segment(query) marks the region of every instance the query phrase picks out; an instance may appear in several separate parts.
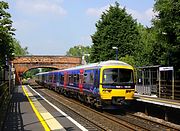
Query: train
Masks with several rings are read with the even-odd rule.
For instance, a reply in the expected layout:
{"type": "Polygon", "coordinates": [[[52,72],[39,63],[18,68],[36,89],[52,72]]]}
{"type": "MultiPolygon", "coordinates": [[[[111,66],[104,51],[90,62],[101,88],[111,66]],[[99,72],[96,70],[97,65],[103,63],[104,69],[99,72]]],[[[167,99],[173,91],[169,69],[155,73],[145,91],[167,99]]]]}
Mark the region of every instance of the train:
{"type": "Polygon", "coordinates": [[[104,61],[85,65],[81,65],[79,66],[61,70],[56,70],[48,72],[42,72],[35,75],[35,81],[39,84],[44,86],[47,88],[52,89],[65,95],[71,97],[79,99],[79,100],[99,108],[103,108],[121,105],[128,102],[132,101],[134,98],[135,87],[134,72],[134,68],[130,65],[124,62],[115,60],[107,60],[109,61],[104,61]]]}

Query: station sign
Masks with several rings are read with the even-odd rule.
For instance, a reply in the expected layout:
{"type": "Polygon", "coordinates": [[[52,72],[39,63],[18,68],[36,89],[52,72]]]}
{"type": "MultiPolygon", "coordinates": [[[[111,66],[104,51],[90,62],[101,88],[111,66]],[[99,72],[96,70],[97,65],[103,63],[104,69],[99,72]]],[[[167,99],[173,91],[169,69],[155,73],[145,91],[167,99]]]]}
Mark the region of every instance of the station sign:
{"type": "Polygon", "coordinates": [[[159,71],[173,71],[174,70],[173,67],[159,67],[159,71]]]}

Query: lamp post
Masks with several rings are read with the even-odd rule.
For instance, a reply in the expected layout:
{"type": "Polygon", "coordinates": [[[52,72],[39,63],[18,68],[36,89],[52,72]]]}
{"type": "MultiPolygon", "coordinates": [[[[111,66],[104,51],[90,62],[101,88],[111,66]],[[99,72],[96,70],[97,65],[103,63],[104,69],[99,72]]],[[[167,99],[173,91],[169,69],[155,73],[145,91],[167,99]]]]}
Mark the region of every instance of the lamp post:
{"type": "Polygon", "coordinates": [[[116,60],[118,60],[118,48],[116,47],[112,47],[112,49],[116,50],[116,60]]]}
{"type": "Polygon", "coordinates": [[[89,63],[89,58],[90,54],[84,54],[84,56],[87,56],[87,63],[89,63]]]}
{"type": "Polygon", "coordinates": [[[81,45],[78,46],[80,54],[82,61],[81,59],[81,64],[84,64],[82,65],[87,64],[85,62],[85,58],[83,57],[85,57],[83,52],[82,47],[81,45]]]}

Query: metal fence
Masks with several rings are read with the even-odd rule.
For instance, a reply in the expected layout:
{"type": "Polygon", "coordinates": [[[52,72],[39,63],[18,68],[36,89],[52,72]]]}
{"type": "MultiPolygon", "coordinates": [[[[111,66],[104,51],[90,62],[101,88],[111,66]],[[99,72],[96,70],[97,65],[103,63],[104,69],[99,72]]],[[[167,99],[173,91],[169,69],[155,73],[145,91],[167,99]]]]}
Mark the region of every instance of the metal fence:
{"type": "Polygon", "coordinates": [[[136,89],[137,93],[145,95],[156,95],[157,93],[157,86],[158,72],[157,68],[160,66],[152,66],[150,67],[142,67],[136,68],[136,89]]]}

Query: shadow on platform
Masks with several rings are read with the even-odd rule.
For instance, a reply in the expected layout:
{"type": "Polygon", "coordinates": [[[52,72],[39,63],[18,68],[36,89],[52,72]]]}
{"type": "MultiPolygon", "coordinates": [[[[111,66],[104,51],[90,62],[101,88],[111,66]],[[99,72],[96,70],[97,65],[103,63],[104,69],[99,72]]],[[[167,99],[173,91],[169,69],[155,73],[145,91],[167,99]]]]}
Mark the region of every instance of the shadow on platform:
{"type": "Polygon", "coordinates": [[[24,128],[22,116],[22,115],[27,112],[22,112],[21,109],[21,103],[24,102],[28,102],[28,100],[21,90],[18,88],[22,88],[20,87],[16,87],[14,90],[14,92],[8,109],[5,121],[4,120],[3,130],[6,131],[24,131],[24,128]]]}

